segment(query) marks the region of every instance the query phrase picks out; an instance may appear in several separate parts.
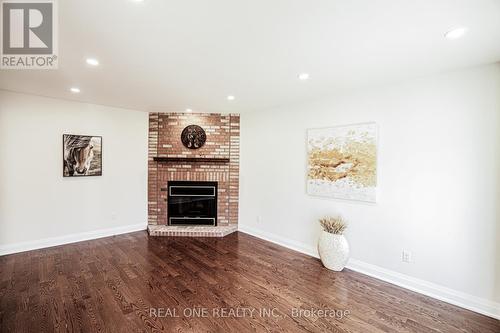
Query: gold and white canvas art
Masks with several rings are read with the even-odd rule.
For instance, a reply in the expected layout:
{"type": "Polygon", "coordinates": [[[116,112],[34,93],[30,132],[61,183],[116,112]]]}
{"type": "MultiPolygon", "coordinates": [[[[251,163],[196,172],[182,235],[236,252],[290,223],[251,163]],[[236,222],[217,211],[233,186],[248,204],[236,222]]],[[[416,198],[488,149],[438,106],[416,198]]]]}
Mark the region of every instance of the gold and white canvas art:
{"type": "Polygon", "coordinates": [[[377,123],[360,124],[308,130],[308,161],[307,192],[311,195],[352,200],[376,202],[377,174],[377,123]]]}

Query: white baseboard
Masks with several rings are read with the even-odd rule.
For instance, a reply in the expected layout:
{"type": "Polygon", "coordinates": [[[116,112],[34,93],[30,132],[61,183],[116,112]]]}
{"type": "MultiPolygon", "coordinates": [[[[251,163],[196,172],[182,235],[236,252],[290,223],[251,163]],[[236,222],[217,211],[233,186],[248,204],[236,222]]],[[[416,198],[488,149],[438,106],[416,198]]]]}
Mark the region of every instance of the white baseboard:
{"type": "MultiPolygon", "coordinates": [[[[496,319],[500,319],[500,303],[492,301],[451,289],[440,285],[416,278],[390,270],[355,259],[351,258],[346,267],[352,270],[381,280],[424,295],[476,312],[496,319]]],[[[239,225],[238,229],[242,232],[274,243],[302,253],[319,259],[319,256],[316,247],[311,246],[295,241],[288,239],[278,235],[266,232],[244,225],[239,225]]]]}
{"type": "Polygon", "coordinates": [[[142,223],[139,224],[103,229],[92,231],[49,238],[33,241],[3,245],[0,245],[0,255],[4,255],[27,251],[50,247],[94,239],[138,231],[146,230],[148,224],[142,223]]]}

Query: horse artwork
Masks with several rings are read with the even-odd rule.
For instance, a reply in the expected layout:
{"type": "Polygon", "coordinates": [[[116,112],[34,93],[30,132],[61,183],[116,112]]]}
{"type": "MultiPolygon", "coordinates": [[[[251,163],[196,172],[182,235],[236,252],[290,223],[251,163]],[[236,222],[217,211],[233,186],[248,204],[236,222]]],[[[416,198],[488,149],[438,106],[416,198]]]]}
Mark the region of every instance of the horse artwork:
{"type": "Polygon", "coordinates": [[[75,135],[63,134],[63,177],[90,176],[102,176],[102,137],[98,136],[75,135]]]}

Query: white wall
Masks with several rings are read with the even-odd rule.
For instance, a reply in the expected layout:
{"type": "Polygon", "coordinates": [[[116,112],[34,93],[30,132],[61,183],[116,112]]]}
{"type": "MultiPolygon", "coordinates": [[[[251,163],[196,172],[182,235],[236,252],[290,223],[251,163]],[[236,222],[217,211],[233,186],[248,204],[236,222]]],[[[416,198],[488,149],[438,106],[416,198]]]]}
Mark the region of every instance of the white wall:
{"type": "Polygon", "coordinates": [[[242,114],[241,196],[240,229],[314,255],[320,228],[316,220],[323,215],[341,213],[350,223],[347,236],[351,246],[351,267],[491,315],[500,316],[500,172],[500,64],[465,70],[383,87],[367,88],[348,95],[336,96],[309,103],[242,114]],[[373,121],[379,124],[378,204],[369,204],[312,197],[305,194],[306,158],[306,129],[373,121]],[[413,264],[402,263],[401,256],[403,248],[413,253],[413,264]]]}
{"type": "Polygon", "coordinates": [[[0,91],[0,254],[44,246],[145,228],[147,221],[147,150],[148,116],[146,112],[135,111],[0,91]],[[103,139],[103,175],[98,177],[62,178],[62,133],[100,135],[103,139]]]}

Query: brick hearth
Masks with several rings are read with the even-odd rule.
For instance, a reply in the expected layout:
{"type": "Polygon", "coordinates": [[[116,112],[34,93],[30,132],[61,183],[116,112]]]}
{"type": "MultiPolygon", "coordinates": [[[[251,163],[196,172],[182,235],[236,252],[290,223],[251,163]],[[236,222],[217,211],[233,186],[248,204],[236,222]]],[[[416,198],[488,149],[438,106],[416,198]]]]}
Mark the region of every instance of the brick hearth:
{"type": "Polygon", "coordinates": [[[212,227],[210,226],[177,226],[155,225],[149,225],[148,228],[149,234],[152,236],[158,236],[195,237],[223,237],[233,232],[237,231],[237,225],[221,226],[212,227]]]}
{"type": "Polygon", "coordinates": [[[167,226],[167,182],[172,180],[183,181],[218,181],[218,191],[217,227],[203,227],[202,233],[207,233],[206,228],[213,228],[212,234],[222,236],[229,230],[236,230],[238,221],[239,179],[239,163],[240,119],[238,114],[149,113],[148,180],[148,220],[150,235],[169,235],[173,232],[180,233],[184,236],[199,236],[197,229],[188,229],[194,227],[167,226]],[[205,130],[207,137],[205,145],[199,149],[192,150],[184,147],[181,141],[181,132],[187,126],[192,124],[201,126],[205,130]],[[178,158],[172,161],[164,158],[178,158]],[[184,228],[185,232],[178,229],[171,228],[184,228]],[[227,231],[220,227],[228,227],[227,231]],[[153,226],[162,226],[162,228],[152,227],[153,226]]]}

